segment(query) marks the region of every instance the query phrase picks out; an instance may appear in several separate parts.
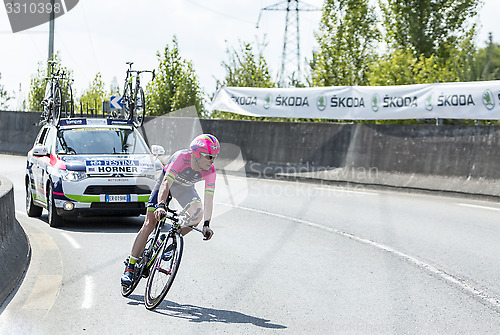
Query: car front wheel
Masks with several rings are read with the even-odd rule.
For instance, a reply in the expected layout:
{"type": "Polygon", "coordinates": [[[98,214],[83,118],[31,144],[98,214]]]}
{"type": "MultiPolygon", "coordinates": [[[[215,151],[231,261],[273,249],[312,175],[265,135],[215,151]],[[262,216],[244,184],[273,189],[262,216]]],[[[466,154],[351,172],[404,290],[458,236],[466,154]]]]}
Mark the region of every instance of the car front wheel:
{"type": "Polygon", "coordinates": [[[57,214],[55,206],[53,192],[53,188],[51,184],[49,184],[47,195],[47,202],[48,218],[48,222],[50,226],[54,228],[62,226],[63,222],[63,221],[62,217],[57,214]]]}

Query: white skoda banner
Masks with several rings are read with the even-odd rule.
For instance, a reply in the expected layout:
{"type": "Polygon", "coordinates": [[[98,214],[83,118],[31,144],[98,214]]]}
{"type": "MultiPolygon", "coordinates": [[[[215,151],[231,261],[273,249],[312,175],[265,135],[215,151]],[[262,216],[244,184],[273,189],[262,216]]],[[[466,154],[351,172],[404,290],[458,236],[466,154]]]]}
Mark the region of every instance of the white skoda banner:
{"type": "Polygon", "coordinates": [[[211,110],[225,111],[250,116],[269,117],[304,118],[360,120],[415,119],[437,118],[453,119],[500,120],[500,81],[484,81],[479,82],[428,84],[397,86],[356,86],[334,87],[304,88],[257,88],[223,87],[217,93],[211,105],[211,110]]]}

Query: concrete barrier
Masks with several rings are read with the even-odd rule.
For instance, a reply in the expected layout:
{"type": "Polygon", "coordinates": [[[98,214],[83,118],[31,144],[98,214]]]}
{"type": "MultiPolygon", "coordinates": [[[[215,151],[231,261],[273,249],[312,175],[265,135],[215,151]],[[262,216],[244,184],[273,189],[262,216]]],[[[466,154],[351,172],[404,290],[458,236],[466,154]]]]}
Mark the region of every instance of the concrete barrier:
{"type": "Polygon", "coordinates": [[[4,301],[16,285],[22,276],[27,266],[30,255],[30,247],[26,236],[23,230],[15,218],[14,199],[12,183],[7,179],[0,176],[0,269],[0,306],[4,301]]]}
{"type": "MultiPolygon", "coordinates": [[[[162,144],[169,153],[186,147],[194,135],[204,132],[213,133],[222,142],[239,148],[244,161],[247,173],[267,178],[301,178],[335,182],[345,182],[403,188],[457,193],[493,197],[500,197],[500,127],[492,126],[387,125],[359,124],[258,122],[226,120],[200,120],[189,118],[160,117],[146,120],[143,131],[151,144],[162,144]]],[[[239,152],[232,150],[228,152],[223,150],[220,157],[227,162],[239,152]]]]}
{"type": "MultiPolygon", "coordinates": [[[[261,122],[230,120],[201,120],[196,118],[163,116],[159,117],[147,117],[142,132],[149,144],[161,144],[170,153],[187,146],[194,136],[203,132],[214,133],[230,150],[222,150],[221,159],[216,163],[221,169],[221,161],[227,162],[240,154],[245,162],[245,172],[263,177],[284,178],[304,178],[324,181],[345,182],[499,197],[500,193],[500,126],[387,125],[361,124],[261,122]]],[[[24,154],[30,149],[39,127],[32,125],[39,120],[39,112],[0,112],[0,152],[24,154]]]]}
{"type": "Polygon", "coordinates": [[[0,153],[19,154],[24,155],[32,148],[35,138],[41,126],[36,125],[40,119],[40,112],[22,112],[0,111],[0,153]]]}

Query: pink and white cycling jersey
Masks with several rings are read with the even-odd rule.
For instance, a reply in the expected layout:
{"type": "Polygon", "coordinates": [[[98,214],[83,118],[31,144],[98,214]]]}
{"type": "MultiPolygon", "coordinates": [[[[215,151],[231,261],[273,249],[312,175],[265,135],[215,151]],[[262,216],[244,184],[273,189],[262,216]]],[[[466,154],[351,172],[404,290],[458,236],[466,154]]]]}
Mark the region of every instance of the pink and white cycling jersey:
{"type": "Polygon", "coordinates": [[[202,170],[198,171],[194,171],[191,166],[191,151],[188,149],[178,151],[172,155],[164,168],[165,178],[166,178],[174,183],[186,186],[192,186],[196,183],[203,180],[205,181],[205,194],[214,194],[215,189],[216,171],[213,165],[211,167],[209,171],[202,170]]]}

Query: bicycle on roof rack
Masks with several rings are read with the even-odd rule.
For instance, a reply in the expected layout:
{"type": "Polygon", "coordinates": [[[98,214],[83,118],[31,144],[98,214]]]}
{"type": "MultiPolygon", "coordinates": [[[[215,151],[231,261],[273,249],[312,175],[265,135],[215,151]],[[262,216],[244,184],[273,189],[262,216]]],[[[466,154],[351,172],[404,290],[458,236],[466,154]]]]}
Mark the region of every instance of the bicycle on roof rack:
{"type": "Polygon", "coordinates": [[[49,73],[49,77],[43,78],[47,81],[45,95],[42,101],[43,110],[39,124],[47,123],[51,121],[55,124],[58,124],[63,110],[67,116],[68,115],[73,116],[74,112],[74,104],[71,83],[74,80],[67,77],[65,72],[60,70],[54,71],[54,67],[57,62],[55,61],[49,61],[50,70],[49,73]],[[63,91],[64,93],[64,101],[63,98],[63,91]]]}
{"type": "MultiPolygon", "coordinates": [[[[191,217],[187,211],[190,206],[189,204],[179,213],[175,210],[170,209],[167,202],[167,215],[160,220],[156,225],[154,230],[149,237],[145,248],[141,256],[135,266],[133,284],[129,286],[122,285],[122,295],[125,297],[129,296],[136,288],[141,278],[148,278],[145,291],[144,298],[145,305],[147,309],[151,310],[157,307],[163,300],[171,287],[175,277],[179,268],[184,246],[183,237],[180,232],[181,228],[189,227],[203,234],[202,230],[189,224],[197,215],[199,210],[191,217]],[[171,227],[167,233],[162,233],[161,230],[167,220],[171,222],[171,227]]],[[[128,258],[124,263],[128,266],[128,258]]]]}
{"type": "Polygon", "coordinates": [[[146,107],[146,103],[143,89],[140,82],[140,73],[152,73],[152,81],[155,77],[155,70],[132,70],[133,62],[125,62],[130,67],[127,69],[124,87],[124,92],[122,96],[122,100],[124,116],[127,120],[131,120],[137,128],[143,125],[146,107]],[[134,74],[135,72],[135,87],[133,84],[134,74]]]}

